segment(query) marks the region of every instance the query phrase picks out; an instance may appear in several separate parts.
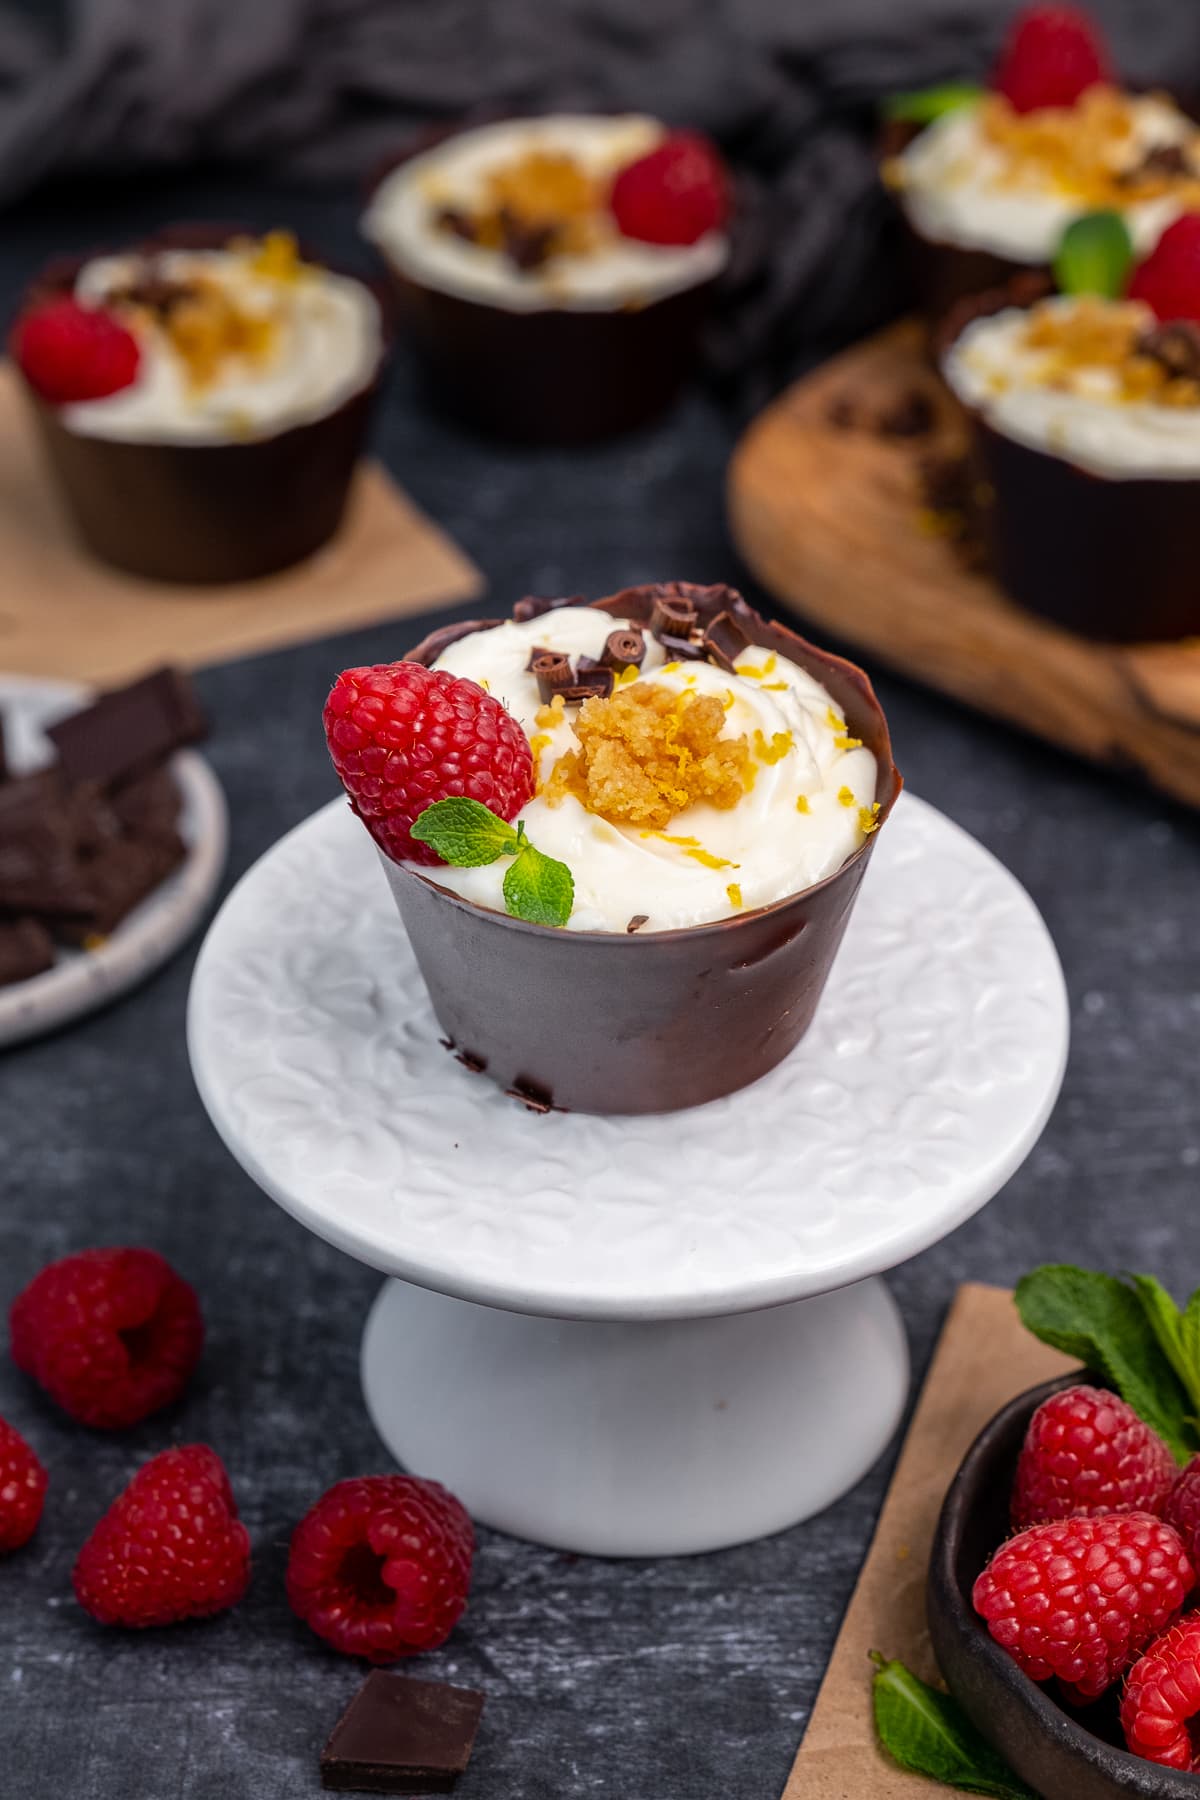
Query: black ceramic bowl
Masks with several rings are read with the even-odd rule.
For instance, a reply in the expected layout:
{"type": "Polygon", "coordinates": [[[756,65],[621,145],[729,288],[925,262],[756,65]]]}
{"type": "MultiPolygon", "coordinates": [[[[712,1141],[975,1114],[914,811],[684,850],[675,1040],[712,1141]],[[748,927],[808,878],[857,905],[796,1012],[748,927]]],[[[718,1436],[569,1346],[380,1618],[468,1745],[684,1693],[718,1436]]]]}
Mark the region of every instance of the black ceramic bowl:
{"type": "MultiPolygon", "coordinates": [[[[990,1421],[969,1450],[946,1496],[933,1545],[927,1587],[927,1612],[934,1652],[948,1687],[981,1733],[1025,1782],[1048,1800],[1200,1800],[1200,1778],[1164,1768],[1129,1754],[1124,1748],[1113,1695],[1075,1713],[1060,1704],[1054,1692],[1031,1681],[990,1635],[970,1603],[973,1584],[993,1552],[1010,1532],[1008,1508],[1018,1455],[1034,1411],[1050,1396],[1081,1381],[1079,1371],[1020,1394],[990,1421]]],[[[1104,1387],[1103,1378],[1088,1374],[1086,1380],[1104,1387]]]]}

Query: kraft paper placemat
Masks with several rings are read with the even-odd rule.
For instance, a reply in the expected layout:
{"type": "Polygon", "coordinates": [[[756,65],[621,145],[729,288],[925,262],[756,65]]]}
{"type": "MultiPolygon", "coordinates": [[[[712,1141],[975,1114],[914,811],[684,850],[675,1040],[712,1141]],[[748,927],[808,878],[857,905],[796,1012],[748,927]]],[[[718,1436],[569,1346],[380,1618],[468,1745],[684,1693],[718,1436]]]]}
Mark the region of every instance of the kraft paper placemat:
{"type": "Polygon", "coordinates": [[[482,576],[468,558],[399,490],[380,466],[367,462],[360,468],[342,529],[329,546],[296,568],[258,582],[210,587],[178,587],[146,582],[103,567],[78,546],[58,503],[11,367],[0,363],[0,668],[15,673],[106,683],[120,682],[161,661],[197,667],[455,604],[482,591],[482,576]]]}
{"type": "Polygon", "coordinates": [[[933,1533],[945,1492],[969,1444],[989,1418],[1017,1393],[1078,1365],[1040,1343],[1022,1328],[1009,1290],[968,1283],[959,1289],[947,1320],[869,1550],[782,1800],[913,1800],[947,1794],[943,1786],[895,1767],[877,1746],[872,1719],[870,1650],[902,1660],[926,1680],[938,1680],[925,1622],[924,1583],[933,1533]]]}

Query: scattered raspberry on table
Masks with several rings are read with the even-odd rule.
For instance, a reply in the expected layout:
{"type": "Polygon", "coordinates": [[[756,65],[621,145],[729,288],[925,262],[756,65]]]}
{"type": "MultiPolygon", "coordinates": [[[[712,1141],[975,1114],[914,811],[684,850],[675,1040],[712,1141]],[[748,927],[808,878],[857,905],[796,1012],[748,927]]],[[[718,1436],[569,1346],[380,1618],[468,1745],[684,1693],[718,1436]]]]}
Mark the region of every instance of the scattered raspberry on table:
{"type": "Polygon", "coordinates": [[[1047,107],[1070,108],[1091,87],[1112,80],[1107,51],[1096,27],[1086,14],[1072,6],[1032,6],[1018,14],[1011,27],[991,82],[1019,114],[1047,107]]]}
{"type": "Polygon", "coordinates": [[[409,828],[427,807],[444,798],[466,796],[510,822],[533,795],[533,765],[529,741],[518,721],[477,683],[409,661],[344,670],[325,703],[324,724],[331,759],[354,808],[386,855],[395,861],[412,860],[429,866],[443,861],[430,846],[411,839],[409,828]]]}
{"type": "Polygon", "coordinates": [[[1156,1635],[1173,1622],[1195,1582],[1193,1567],[1175,1530],[1150,1514],[1131,1513],[1095,1519],[1075,1518],[1031,1527],[1002,1545],[974,1585],[973,1602],[992,1636],[1034,1681],[1045,1682],[1056,1676],[1084,1700],[1098,1697],[1124,1673],[1156,1635]]]}
{"type": "Polygon", "coordinates": [[[179,1398],[199,1361],[203,1343],[203,1321],[195,1292],[156,1251],[138,1248],[110,1248],[81,1251],[43,1269],[16,1298],[9,1317],[13,1359],[73,1418],[94,1428],[115,1429],[132,1425],[179,1398]]]}
{"type": "Polygon", "coordinates": [[[250,1578],[250,1538],[240,1521],[225,1467],[211,1447],[191,1445],[160,1452],[142,1467],[100,1521],[77,1557],[73,1578],[77,1598],[86,1611],[101,1624],[141,1628],[208,1616],[225,1610],[242,1599],[250,1578]]]}
{"type": "Polygon", "coordinates": [[[716,147],[699,132],[679,131],[670,134],[656,148],[617,172],[610,193],[610,208],[620,232],[628,237],[665,246],[689,246],[724,224],[729,212],[728,177],[716,147]]]}
{"type": "Polygon", "coordinates": [[[1052,1396],[1035,1411],[1018,1462],[1012,1502],[1012,1520],[1018,1528],[1075,1516],[1100,1516],[1107,1513],[1146,1512],[1161,1515],[1179,1470],[1167,1445],[1118,1395],[1081,1384],[1052,1396]]]}
{"type": "Polygon", "coordinates": [[[469,1516],[456,1498],[436,1482],[396,1474],[343,1480],[327,1491],[301,1520],[293,1536],[287,1570],[287,1595],[295,1613],[337,1650],[381,1665],[442,1644],[466,1607],[475,1537],[469,1516]]]}
{"type": "Polygon", "coordinates": [[[55,405],[106,398],[132,384],[139,370],[140,352],[136,338],[119,320],[100,308],[85,308],[72,298],[63,295],[30,309],[17,320],[11,335],[11,351],[27,380],[40,396],[55,405]]]}
{"type": "Polygon", "coordinates": [[[41,1518],[48,1481],[47,1472],[27,1442],[11,1424],[0,1417],[0,1555],[14,1551],[26,1544],[33,1535],[41,1518]]]}
{"type": "Polygon", "coordinates": [[[1200,1719],[1200,1619],[1192,1615],[1155,1640],[1129,1673],[1121,1706],[1121,1722],[1129,1749],[1146,1760],[1184,1771],[1200,1774],[1200,1738],[1193,1738],[1192,1724],[1200,1719]]]}

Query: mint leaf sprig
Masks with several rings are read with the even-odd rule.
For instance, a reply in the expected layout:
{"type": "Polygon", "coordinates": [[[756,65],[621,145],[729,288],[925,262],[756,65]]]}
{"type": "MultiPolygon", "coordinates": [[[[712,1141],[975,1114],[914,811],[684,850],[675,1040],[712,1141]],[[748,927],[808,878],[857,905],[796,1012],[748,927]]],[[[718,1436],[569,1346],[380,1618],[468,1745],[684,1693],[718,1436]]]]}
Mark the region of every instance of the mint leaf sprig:
{"type": "Polygon", "coordinates": [[[514,859],[504,875],[502,889],[507,913],[528,922],[554,927],[565,927],[574,905],[574,881],[569,867],[537,850],[528,840],[523,820],[514,827],[481,803],[465,797],[452,797],[430,804],[410,827],[412,838],[429,845],[449,865],[461,867],[485,866],[507,856],[514,859]]]}
{"type": "Polygon", "coordinates": [[[1112,210],[1096,210],[1078,216],[1065,228],[1053,260],[1053,274],[1060,292],[1067,296],[1095,295],[1109,299],[1118,299],[1124,294],[1134,262],[1134,249],[1128,226],[1120,213],[1112,210]]]}
{"type": "Polygon", "coordinates": [[[1023,1324],[1038,1338],[1104,1375],[1140,1417],[1165,1439],[1179,1462],[1186,1463],[1200,1448],[1200,1289],[1181,1310],[1155,1277],[1136,1274],[1125,1279],[1068,1265],[1043,1265],[1024,1277],[1017,1285],[1016,1301],[1023,1324]]]}
{"type": "Polygon", "coordinates": [[[963,82],[948,82],[918,90],[895,93],[883,101],[883,116],[889,120],[924,126],[930,124],[947,113],[974,103],[980,99],[984,91],[980,85],[963,82]]]}
{"type": "Polygon", "coordinates": [[[922,1681],[898,1661],[888,1661],[878,1652],[870,1653],[877,1669],[873,1678],[873,1711],[878,1738],[886,1751],[902,1768],[962,1791],[999,1800],[1037,1800],[1036,1794],[1017,1778],[967,1718],[954,1698],[922,1681]]]}

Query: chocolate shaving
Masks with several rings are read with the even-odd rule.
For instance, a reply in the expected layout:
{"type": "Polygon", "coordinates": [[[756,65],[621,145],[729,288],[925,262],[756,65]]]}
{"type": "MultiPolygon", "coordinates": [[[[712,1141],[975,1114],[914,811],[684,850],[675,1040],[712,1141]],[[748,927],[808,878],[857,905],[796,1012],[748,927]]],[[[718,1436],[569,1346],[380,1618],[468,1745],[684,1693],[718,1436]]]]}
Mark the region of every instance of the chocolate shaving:
{"type": "Polygon", "coordinates": [[[629,628],[613,631],[607,638],[600,657],[601,664],[616,673],[621,673],[632,667],[640,668],[645,657],[646,647],[644,635],[639,629],[629,628]]]}
{"type": "Polygon", "coordinates": [[[613,692],[615,678],[611,670],[601,667],[597,667],[590,670],[577,670],[575,679],[571,686],[558,690],[567,705],[576,704],[591,698],[607,699],[613,692]]]}
{"type": "Polygon", "coordinates": [[[637,932],[648,920],[649,915],[641,914],[637,914],[630,919],[626,927],[627,934],[632,934],[637,932]]]}
{"type": "Polygon", "coordinates": [[[1191,165],[1182,144],[1159,144],[1150,148],[1138,163],[1118,175],[1117,180],[1121,186],[1134,185],[1145,177],[1159,176],[1174,177],[1192,174],[1191,165]]]}
{"type": "Polygon", "coordinates": [[[553,1099],[549,1092],[522,1078],[518,1078],[506,1091],[509,1097],[519,1100],[529,1111],[542,1115],[547,1114],[554,1109],[553,1099]]]}
{"type": "Polygon", "coordinates": [[[936,411],[928,395],[920,388],[914,388],[900,396],[878,419],[878,429],[881,435],[902,438],[927,435],[936,424],[936,411]]]}
{"type": "Polygon", "coordinates": [[[729,612],[723,612],[711,621],[705,630],[702,641],[703,648],[712,661],[728,672],[734,672],[736,661],[750,645],[750,637],[737,620],[729,612]]]}
{"type": "Polygon", "coordinates": [[[454,1051],[455,1058],[462,1066],[470,1072],[477,1073],[485,1072],[487,1067],[486,1058],[482,1058],[465,1049],[454,1051]]]}
{"type": "Polygon", "coordinates": [[[194,284],[170,278],[160,272],[151,262],[135,280],[109,292],[107,302],[133,305],[152,313],[162,320],[168,319],[175,308],[195,298],[198,292],[194,284]]]}
{"type": "Polygon", "coordinates": [[[705,654],[703,646],[689,637],[682,637],[667,633],[662,633],[658,640],[669,660],[704,660],[705,654]]]}
{"type": "Polygon", "coordinates": [[[581,606],[585,604],[585,598],[581,593],[565,597],[551,598],[528,595],[518,600],[513,607],[513,618],[516,623],[523,623],[561,608],[581,606]]]}
{"type": "Polygon", "coordinates": [[[650,630],[661,639],[666,634],[686,638],[697,624],[697,608],[690,600],[659,593],[654,599],[650,619],[650,630]]]}
{"type": "Polygon", "coordinates": [[[504,253],[520,272],[529,272],[541,266],[553,254],[557,228],[554,224],[542,225],[532,224],[521,220],[507,208],[502,208],[498,216],[504,253]]]}
{"type": "Polygon", "coordinates": [[[467,242],[474,243],[478,241],[478,233],[475,221],[469,214],[455,207],[445,206],[436,213],[434,222],[437,228],[456,236],[467,242]]]}
{"type": "Polygon", "coordinates": [[[1138,352],[1159,364],[1171,377],[1200,380],[1200,327],[1190,320],[1177,320],[1161,324],[1147,331],[1138,342],[1138,352]]]}
{"type": "Polygon", "coordinates": [[[536,679],[541,700],[547,704],[557,694],[565,694],[572,685],[574,678],[569,657],[562,653],[547,651],[537,655],[532,662],[531,671],[536,679]]]}

